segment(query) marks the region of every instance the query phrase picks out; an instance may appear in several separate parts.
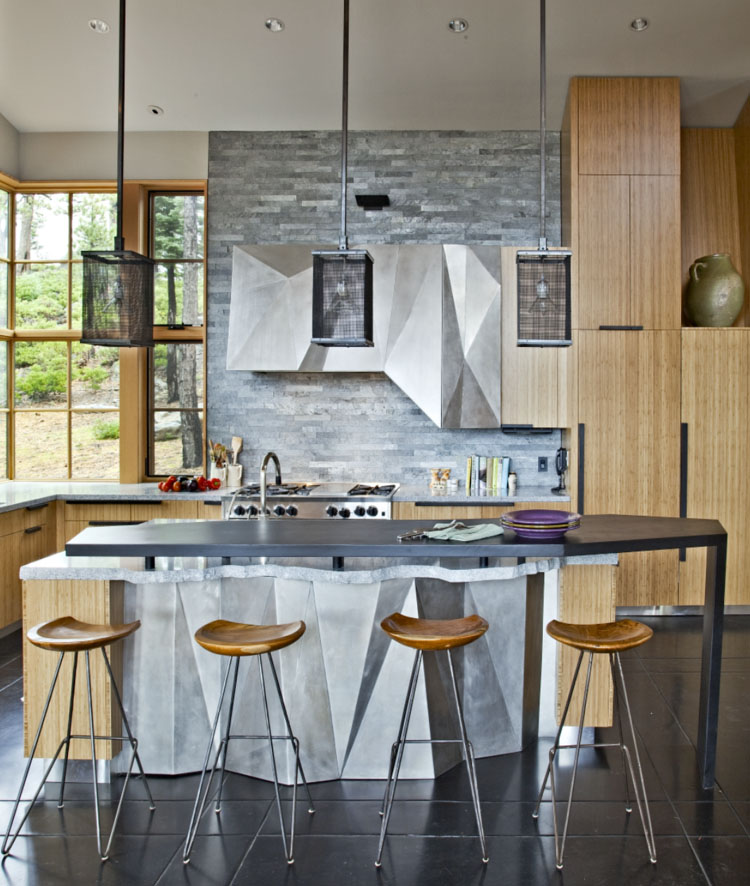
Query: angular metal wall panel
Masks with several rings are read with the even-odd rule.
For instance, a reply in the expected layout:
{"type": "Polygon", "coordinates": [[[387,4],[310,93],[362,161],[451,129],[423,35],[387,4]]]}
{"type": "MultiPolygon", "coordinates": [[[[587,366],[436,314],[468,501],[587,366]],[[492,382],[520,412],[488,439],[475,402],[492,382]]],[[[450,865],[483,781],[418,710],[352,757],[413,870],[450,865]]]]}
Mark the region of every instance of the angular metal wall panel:
{"type": "Polygon", "coordinates": [[[327,348],[309,343],[312,323],[312,250],[325,244],[247,245],[234,247],[226,369],[230,370],[350,372],[384,372],[440,427],[491,428],[500,426],[500,247],[450,245],[366,246],[374,260],[374,348],[327,348]]]}

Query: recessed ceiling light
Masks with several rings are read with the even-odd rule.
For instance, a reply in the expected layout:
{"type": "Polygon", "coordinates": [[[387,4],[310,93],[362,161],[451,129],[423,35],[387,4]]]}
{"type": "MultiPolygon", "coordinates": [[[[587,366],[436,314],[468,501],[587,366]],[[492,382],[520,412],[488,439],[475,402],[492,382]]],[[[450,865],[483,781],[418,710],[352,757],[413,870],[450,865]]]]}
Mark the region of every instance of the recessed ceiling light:
{"type": "Polygon", "coordinates": [[[89,28],[96,33],[103,34],[110,32],[110,25],[103,20],[99,19],[90,19],[88,23],[89,28]]]}
{"type": "Polygon", "coordinates": [[[265,26],[270,32],[276,33],[284,30],[285,26],[284,22],[277,18],[270,18],[265,21],[265,26]]]}
{"type": "Polygon", "coordinates": [[[454,18],[449,21],[447,26],[449,30],[453,31],[455,33],[461,33],[468,29],[469,24],[467,20],[462,18],[454,18]]]}
{"type": "Polygon", "coordinates": [[[639,17],[630,22],[630,28],[634,31],[639,32],[644,30],[649,27],[649,22],[646,18],[639,17]]]}
{"type": "Polygon", "coordinates": [[[153,105],[149,105],[147,108],[148,112],[154,116],[160,116],[164,115],[164,109],[159,106],[153,105]]]}

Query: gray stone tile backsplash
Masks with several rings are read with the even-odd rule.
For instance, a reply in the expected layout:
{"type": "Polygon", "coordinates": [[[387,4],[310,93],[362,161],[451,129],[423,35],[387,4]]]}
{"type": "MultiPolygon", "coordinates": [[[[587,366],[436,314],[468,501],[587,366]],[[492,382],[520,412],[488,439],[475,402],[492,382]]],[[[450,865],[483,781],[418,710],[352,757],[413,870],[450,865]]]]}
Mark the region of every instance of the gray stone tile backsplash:
{"type": "MultiPolygon", "coordinates": [[[[208,225],[207,410],[208,436],[228,444],[232,435],[243,436],[245,475],[253,479],[265,451],[272,449],[278,453],[286,476],[307,479],[352,479],[427,482],[430,467],[451,467],[463,483],[467,454],[510,455],[520,486],[555,486],[554,453],[560,442],[559,430],[549,435],[507,435],[497,430],[447,430],[437,428],[388,378],[380,374],[324,374],[231,372],[225,369],[230,295],[232,246],[243,243],[338,242],[340,175],[339,132],[213,132],[209,142],[208,225]],[[551,459],[548,473],[536,472],[540,454],[551,459]]],[[[351,244],[443,242],[536,246],[539,229],[539,137],[537,132],[351,132],[349,138],[349,183],[348,232],[351,244]],[[355,205],[354,193],[389,193],[392,207],[380,212],[364,212],[355,205]]],[[[560,244],[560,180],[559,133],[547,133],[547,231],[550,245],[560,244]]]]}

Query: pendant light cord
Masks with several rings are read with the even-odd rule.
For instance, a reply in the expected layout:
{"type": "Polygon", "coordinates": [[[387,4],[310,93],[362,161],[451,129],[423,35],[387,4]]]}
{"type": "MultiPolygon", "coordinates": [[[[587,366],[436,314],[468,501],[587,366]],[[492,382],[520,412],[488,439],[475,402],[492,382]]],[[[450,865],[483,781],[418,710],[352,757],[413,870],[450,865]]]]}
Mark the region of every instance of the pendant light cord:
{"type": "Polygon", "coordinates": [[[120,0],[119,21],[119,55],[118,78],[118,123],[117,146],[117,197],[115,251],[124,251],[124,239],[122,235],[123,197],[124,136],[124,103],[125,81],[125,43],[126,21],[126,0],[120,0]]]}
{"type": "Polygon", "coordinates": [[[546,251],[547,247],[546,232],[546,0],[540,0],[540,231],[539,248],[546,251]]]}
{"type": "Polygon", "coordinates": [[[348,250],[346,210],[347,188],[348,110],[348,79],[349,57],[349,0],[344,0],[343,43],[343,72],[342,95],[342,123],[341,146],[341,213],[339,250],[348,250]]]}

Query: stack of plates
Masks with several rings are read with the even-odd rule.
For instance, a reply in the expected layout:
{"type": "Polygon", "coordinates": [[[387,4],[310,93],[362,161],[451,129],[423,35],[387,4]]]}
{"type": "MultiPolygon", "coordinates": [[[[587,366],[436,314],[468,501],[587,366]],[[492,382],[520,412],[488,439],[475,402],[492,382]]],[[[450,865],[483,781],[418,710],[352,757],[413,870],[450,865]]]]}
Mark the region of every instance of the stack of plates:
{"type": "Polygon", "coordinates": [[[510,529],[522,538],[531,539],[551,539],[561,537],[568,531],[577,528],[580,524],[580,514],[555,510],[536,509],[511,511],[501,516],[502,525],[510,529]]]}

